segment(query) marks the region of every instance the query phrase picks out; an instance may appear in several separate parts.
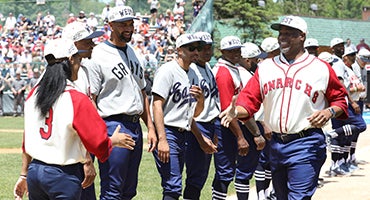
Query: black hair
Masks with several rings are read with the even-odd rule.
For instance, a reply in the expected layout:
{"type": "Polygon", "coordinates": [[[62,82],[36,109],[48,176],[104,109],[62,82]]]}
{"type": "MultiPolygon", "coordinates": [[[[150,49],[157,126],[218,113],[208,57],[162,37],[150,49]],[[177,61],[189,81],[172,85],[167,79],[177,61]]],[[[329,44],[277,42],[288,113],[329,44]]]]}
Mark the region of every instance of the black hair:
{"type": "Polygon", "coordinates": [[[38,89],[36,93],[37,94],[36,101],[36,106],[40,109],[42,117],[46,117],[47,114],[55,102],[64,91],[67,84],[67,79],[71,79],[72,72],[71,65],[68,59],[63,61],[52,64],[48,64],[46,68],[45,72],[41,80],[40,80],[38,89]]]}

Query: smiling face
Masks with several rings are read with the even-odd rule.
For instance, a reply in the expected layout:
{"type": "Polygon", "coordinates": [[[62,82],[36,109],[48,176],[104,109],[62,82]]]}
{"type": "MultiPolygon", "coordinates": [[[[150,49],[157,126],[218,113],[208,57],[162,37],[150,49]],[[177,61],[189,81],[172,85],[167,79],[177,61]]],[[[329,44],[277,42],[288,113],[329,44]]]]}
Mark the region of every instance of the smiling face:
{"type": "Polygon", "coordinates": [[[281,26],[279,32],[278,40],[280,47],[281,51],[288,60],[295,59],[297,55],[304,52],[304,44],[303,46],[306,37],[305,33],[301,32],[300,30],[285,26],[281,26]]]}
{"type": "Polygon", "coordinates": [[[241,48],[234,48],[236,49],[226,50],[221,50],[222,56],[224,59],[232,63],[232,64],[236,64],[239,63],[239,62],[241,58],[241,48]]]}
{"type": "Polygon", "coordinates": [[[119,46],[127,43],[131,41],[131,38],[134,31],[134,21],[132,20],[126,20],[128,21],[118,22],[109,22],[112,32],[111,33],[111,40],[113,43],[114,44],[119,46]]]}

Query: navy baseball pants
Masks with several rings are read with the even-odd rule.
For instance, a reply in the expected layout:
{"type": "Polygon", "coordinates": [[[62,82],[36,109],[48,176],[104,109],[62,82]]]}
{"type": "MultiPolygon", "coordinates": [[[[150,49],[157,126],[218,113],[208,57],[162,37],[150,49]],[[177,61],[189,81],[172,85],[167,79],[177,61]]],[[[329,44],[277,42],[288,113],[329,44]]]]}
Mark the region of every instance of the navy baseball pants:
{"type": "Polygon", "coordinates": [[[143,148],[143,143],[142,132],[140,122],[127,122],[117,121],[111,120],[106,118],[105,120],[107,127],[109,136],[111,136],[118,125],[121,125],[121,129],[120,131],[128,134],[132,136],[135,141],[135,145],[134,150],[129,150],[125,148],[114,147],[108,160],[103,163],[99,162],[99,166],[101,182],[101,189],[100,200],[113,200],[132,199],[136,195],[136,191],[138,180],[138,175],[139,165],[141,160],[143,148]]]}
{"type": "Polygon", "coordinates": [[[276,193],[277,199],[282,200],[311,199],[316,189],[321,168],[326,159],[326,146],[325,137],[321,129],[308,129],[308,134],[304,137],[296,139],[287,143],[280,141],[276,135],[280,133],[274,133],[270,142],[271,146],[270,151],[270,158],[272,174],[272,181],[276,193]]]}

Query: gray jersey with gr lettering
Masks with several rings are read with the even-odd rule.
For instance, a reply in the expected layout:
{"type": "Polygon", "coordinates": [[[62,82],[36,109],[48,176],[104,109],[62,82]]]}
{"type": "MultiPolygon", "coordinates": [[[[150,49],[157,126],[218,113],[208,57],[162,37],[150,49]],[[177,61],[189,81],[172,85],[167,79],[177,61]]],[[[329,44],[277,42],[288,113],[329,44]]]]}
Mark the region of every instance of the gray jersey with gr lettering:
{"type": "Polygon", "coordinates": [[[141,90],[145,88],[146,84],[144,77],[144,72],[137,56],[131,46],[128,45],[124,48],[118,47],[107,41],[94,47],[91,59],[91,66],[88,66],[91,91],[92,94],[97,95],[97,105],[99,114],[103,117],[123,113],[128,115],[141,114],[143,111],[143,98],[141,90]]]}

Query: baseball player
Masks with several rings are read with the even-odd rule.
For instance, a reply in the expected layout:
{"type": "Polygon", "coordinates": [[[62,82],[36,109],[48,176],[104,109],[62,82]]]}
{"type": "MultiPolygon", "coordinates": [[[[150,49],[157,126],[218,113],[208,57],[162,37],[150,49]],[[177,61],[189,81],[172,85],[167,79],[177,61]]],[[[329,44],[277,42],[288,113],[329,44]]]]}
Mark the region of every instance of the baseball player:
{"type": "MultiPolygon", "coordinates": [[[[218,141],[218,152],[214,154],[215,170],[215,175],[212,186],[213,186],[212,197],[214,199],[226,199],[228,186],[235,176],[235,186],[237,193],[238,199],[247,199],[249,192],[249,180],[252,176],[256,165],[249,165],[249,159],[255,159],[256,154],[255,150],[262,149],[264,145],[264,141],[260,134],[260,133],[258,128],[254,120],[248,120],[247,124],[253,126],[253,138],[252,133],[248,132],[246,127],[235,119],[230,128],[221,127],[221,132],[217,135],[218,141]],[[249,155],[248,151],[252,151],[249,155]],[[254,141],[256,141],[256,146],[254,141]]],[[[235,36],[226,36],[221,41],[221,48],[222,56],[218,61],[214,68],[213,68],[217,85],[219,89],[221,110],[224,110],[230,103],[233,96],[238,94],[242,87],[243,87],[239,69],[237,68],[236,64],[240,62],[242,45],[239,38],[235,36]]],[[[256,160],[258,162],[258,155],[256,160]]]]}
{"type": "MultiPolygon", "coordinates": [[[[196,124],[201,133],[207,138],[212,139],[221,131],[221,125],[218,116],[220,112],[220,106],[219,95],[217,85],[212,72],[209,62],[212,56],[212,46],[213,42],[210,34],[206,32],[196,32],[193,36],[198,37],[206,43],[203,47],[203,49],[199,51],[199,56],[195,63],[190,64],[190,68],[195,72],[198,77],[195,83],[197,85],[202,89],[204,96],[204,105],[206,105],[198,117],[195,118],[196,124]]],[[[185,187],[183,195],[183,199],[199,199],[200,197],[201,191],[207,179],[211,159],[211,155],[204,152],[201,148],[196,138],[193,134],[187,134],[186,138],[185,155],[186,176],[185,187]]]]}
{"type": "MultiPolygon", "coordinates": [[[[93,39],[101,36],[105,33],[102,31],[93,31],[84,23],[75,21],[66,25],[63,30],[62,37],[73,41],[79,52],[79,54],[82,58],[80,67],[78,73],[78,79],[74,82],[78,90],[86,95],[91,99],[90,85],[88,71],[86,67],[90,61],[92,50],[95,45],[93,39]]],[[[91,158],[84,165],[84,172],[85,176],[84,180],[82,184],[83,190],[81,196],[81,200],[85,200],[96,199],[94,184],[96,173],[94,166],[94,157],[88,153],[87,158],[91,158]]],[[[92,101],[94,104],[96,103],[92,101]]]]}
{"type": "Polygon", "coordinates": [[[308,53],[313,55],[317,57],[318,55],[319,45],[318,41],[314,38],[307,38],[304,43],[304,47],[308,52],[308,53]]]}
{"type": "Polygon", "coordinates": [[[262,41],[261,46],[260,44],[262,50],[268,54],[267,57],[267,58],[271,58],[280,54],[279,44],[277,38],[271,37],[267,37],[262,41]]]}
{"type": "Polygon", "coordinates": [[[88,67],[91,90],[93,98],[96,103],[99,114],[104,120],[108,128],[109,136],[117,125],[121,125],[123,131],[129,134],[134,138],[136,145],[134,150],[130,150],[118,148],[114,148],[111,155],[107,161],[103,163],[99,162],[100,175],[101,181],[101,199],[132,199],[136,195],[136,191],[138,179],[138,172],[142,154],[143,137],[139,119],[142,118],[148,129],[148,135],[149,151],[152,151],[156,146],[156,138],[154,126],[150,117],[148,100],[145,91],[145,87],[144,70],[140,63],[139,59],[131,46],[126,44],[130,42],[134,29],[134,13],[131,7],[125,6],[112,8],[109,13],[108,22],[111,29],[111,34],[110,39],[94,47],[91,58],[92,65],[88,67]]]}
{"type": "Polygon", "coordinates": [[[355,62],[356,50],[351,48],[344,49],[344,41],[339,38],[334,38],[332,41],[332,48],[334,53],[333,57],[336,59],[333,63],[333,68],[336,72],[338,77],[342,78],[343,84],[346,88],[349,95],[348,96],[349,101],[348,108],[349,117],[345,120],[340,120],[332,119],[332,126],[333,130],[327,132],[327,136],[329,137],[332,155],[332,164],[328,172],[329,176],[347,176],[351,174],[355,168],[351,164],[348,157],[351,150],[351,143],[352,139],[357,140],[360,133],[366,130],[366,124],[361,114],[361,110],[357,102],[359,99],[361,92],[365,91],[365,88],[359,79],[352,70],[351,65],[355,62]],[[342,56],[344,60],[342,60],[337,56],[342,56]],[[342,55],[339,53],[344,52],[342,55]]]}
{"type": "Polygon", "coordinates": [[[86,160],[86,151],[94,153],[100,161],[105,162],[112,150],[112,146],[118,146],[130,149],[134,149],[135,143],[129,134],[118,133],[119,127],[117,127],[113,135],[108,138],[105,123],[99,116],[89,98],[75,89],[73,81],[76,80],[81,58],[77,53],[77,49],[71,40],[57,39],[49,42],[45,49],[45,56],[48,63],[45,74],[38,84],[30,91],[25,107],[25,128],[23,140],[22,168],[20,177],[15,185],[14,192],[16,199],[21,199],[28,188],[28,196],[29,200],[38,199],[80,199],[83,177],[83,164],[86,160]],[[94,126],[90,126],[93,121],[94,126]]]}
{"type": "MultiPolygon", "coordinates": [[[[204,159],[204,154],[210,154],[216,152],[216,147],[208,137],[200,132],[193,118],[194,117],[199,117],[203,109],[205,99],[202,92],[201,85],[197,86],[199,82],[199,78],[194,69],[189,66],[198,59],[198,54],[202,49],[203,42],[197,37],[191,34],[183,34],[178,37],[176,41],[176,47],[178,55],[175,59],[162,65],[157,71],[155,75],[152,91],[153,97],[153,113],[154,121],[158,137],[158,149],[153,153],[156,163],[157,169],[161,176],[161,183],[163,190],[163,200],[168,200],[179,199],[182,192],[182,172],[184,165],[184,161],[191,161],[187,158],[184,159],[185,153],[185,142],[188,136],[193,134],[199,144],[200,148],[205,152],[199,155],[186,155],[198,159],[204,159]]],[[[193,187],[200,187],[200,182],[192,187],[189,181],[189,186],[185,194],[191,196],[195,195],[199,197],[201,189],[193,187]],[[194,191],[199,194],[188,194],[194,191]]],[[[193,145],[186,148],[196,148],[193,145]]],[[[189,163],[189,167],[194,165],[194,163],[189,163]]]]}
{"type": "Polygon", "coordinates": [[[270,156],[273,185],[278,199],[311,199],[316,189],[320,170],[326,158],[325,137],[321,128],[333,117],[347,118],[346,92],[330,65],[307,53],[304,49],[303,45],[306,38],[307,24],[302,18],[295,16],[285,16],[280,23],[272,24],[271,28],[279,31],[278,39],[280,46],[281,54],[271,59],[267,59],[260,63],[256,72],[238,96],[235,107],[235,97],[231,105],[220,115],[222,124],[228,126],[235,117],[246,120],[259,110],[259,105],[263,103],[265,111],[264,120],[271,127],[273,134],[270,144],[270,156]]]}

